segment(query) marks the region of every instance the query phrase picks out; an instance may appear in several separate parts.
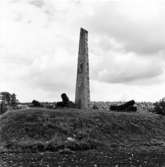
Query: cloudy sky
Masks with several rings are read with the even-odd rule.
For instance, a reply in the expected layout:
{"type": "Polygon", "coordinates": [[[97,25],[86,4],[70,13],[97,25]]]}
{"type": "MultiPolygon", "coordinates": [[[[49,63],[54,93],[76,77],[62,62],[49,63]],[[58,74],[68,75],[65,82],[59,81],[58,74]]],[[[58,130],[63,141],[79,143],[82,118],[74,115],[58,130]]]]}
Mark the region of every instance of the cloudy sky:
{"type": "Polygon", "coordinates": [[[165,2],[160,0],[0,0],[0,91],[4,91],[15,92],[20,101],[31,101],[35,99],[42,101],[53,101],[60,100],[60,94],[66,92],[70,97],[74,101],[78,50],[79,35],[80,27],[87,29],[89,33],[90,85],[91,93],[91,100],[102,101],[113,101],[134,99],[138,101],[155,101],[165,97],[165,2]]]}

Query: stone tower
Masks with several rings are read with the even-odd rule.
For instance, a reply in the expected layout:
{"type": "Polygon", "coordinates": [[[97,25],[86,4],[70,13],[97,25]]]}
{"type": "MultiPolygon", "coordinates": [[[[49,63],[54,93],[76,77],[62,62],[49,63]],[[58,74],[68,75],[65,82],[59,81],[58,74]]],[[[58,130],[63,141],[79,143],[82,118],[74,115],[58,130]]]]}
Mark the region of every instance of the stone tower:
{"type": "Polygon", "coordinates": [[[88,31],[82,28],[81,27],[80,31],[79,52],[78,55],[77,75],[76,90],[75,98],[75,102],[78,107],[78,108],[83,109],[87,109],[89,108],[90,98],[89,80],[89,70],[88,53],[88,31]]]}

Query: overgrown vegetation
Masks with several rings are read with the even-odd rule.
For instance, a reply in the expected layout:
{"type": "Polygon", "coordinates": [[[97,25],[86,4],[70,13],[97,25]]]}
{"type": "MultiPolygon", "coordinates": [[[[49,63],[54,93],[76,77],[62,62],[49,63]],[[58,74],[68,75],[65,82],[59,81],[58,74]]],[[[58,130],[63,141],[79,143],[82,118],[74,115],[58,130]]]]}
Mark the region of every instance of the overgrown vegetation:
{"type": "Polygon", "coordinates": [[[32,103],[32,107],[42,107],[42,105],[39,101],[35,100],[33,100],[32,103]]]}
{"type": "Polygon", "coordinates": [[[162,99],[159,101],[154,103],[154,106],[152,110],[151,108],[151,112],[162,115],[165,115],[165,100],[163,99],[162,99]]]}
{"type": "Polygon", "coordinates": [[[21,110],[8,112],[4,114],[0,117],[0,148],[2,148],[11,151],[39,152],[44,151],[59,151],[68,149],[71,151],[95,149],[108,150],[136,150],[143,149],[141,150],[157,149],[157,146],[163,145],[165,138],[165,117],[160,117],[156,114],[148,113],[149,114],[139,113],[102,112],[93,110],[89,111],[80,110],[76,109],[64,109],[54,110],[39,108],[31,109],[21,110]]]}

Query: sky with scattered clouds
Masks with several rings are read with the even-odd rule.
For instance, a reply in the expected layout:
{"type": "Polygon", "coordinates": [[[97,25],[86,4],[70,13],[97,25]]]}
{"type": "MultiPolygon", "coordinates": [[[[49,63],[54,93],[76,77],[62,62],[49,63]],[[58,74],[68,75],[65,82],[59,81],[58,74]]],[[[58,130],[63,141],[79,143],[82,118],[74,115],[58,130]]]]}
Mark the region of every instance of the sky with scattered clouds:
{"type": "Polygon", "coordinates": [[[137,101],[157,101],[165,96],[165,5],[165,1],[161,0],[1,0],[0,5],[0,91],[7,91],[16,93],[19,100],[23,102],[30,101],[34,99],[41,101],[55,101],[60,100],[60,94],[66,92],[74,102],[76,78],[79,36],[80,27],[87,29],[89,33],[89,48],[90,80],[91,100],[100,101],[114,101],[134,99],[137,101]]]}

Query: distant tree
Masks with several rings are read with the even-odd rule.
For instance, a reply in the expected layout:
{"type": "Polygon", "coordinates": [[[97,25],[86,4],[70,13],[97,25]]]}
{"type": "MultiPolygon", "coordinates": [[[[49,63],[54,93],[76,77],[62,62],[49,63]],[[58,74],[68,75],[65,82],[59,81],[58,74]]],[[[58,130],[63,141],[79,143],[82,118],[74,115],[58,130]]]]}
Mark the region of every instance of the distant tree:
{"type": "Polygon", "coordinates": [[[2,100],[8,103],[9,104],[10,104],[11,98],[11,94],[8,92],[1,92],[2,98],[2,100]]]}
{"type": "Polygon", "coordinates": [[[11,93],[11,98],[10,102],[12,106],[16,106],[17,104],[16,94],[14,92],[12,95],[11,93]]]}
{"type": "Polygon", "coordinates": [[[95,103],[92,108],[94,109],[98,109],[97,105],[95,103]]]}
{"type": "Polygon", "coordinates": [[[40,102],[36,100],[33,100],[32,103],[33,107],[41,107],[42,106],[40,102]]]}
{"type": "Polygon", "coordinates": [[[152,112],[163,115],[165,115],[165,99],[164,98],[159,101],[154,103],[154,108],[150,111],[152,112]]]}

